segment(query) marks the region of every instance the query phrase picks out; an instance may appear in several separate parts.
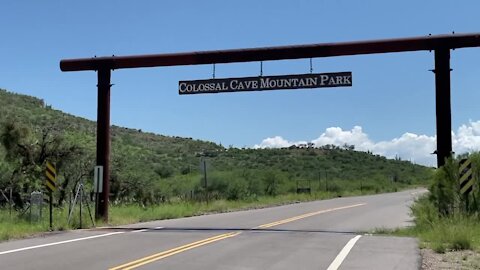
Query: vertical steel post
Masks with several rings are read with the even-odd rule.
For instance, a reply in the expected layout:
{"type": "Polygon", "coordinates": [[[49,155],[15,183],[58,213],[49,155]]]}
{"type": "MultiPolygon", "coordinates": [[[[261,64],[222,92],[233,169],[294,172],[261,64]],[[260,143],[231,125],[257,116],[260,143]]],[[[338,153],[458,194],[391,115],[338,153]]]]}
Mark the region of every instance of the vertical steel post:
{"type": "Polygon", "coordinates": [[[451,156],[452,152],[451,118],[451,108],[450,85],[450,48],[441,48],[435,50],[435,73],[436,95],[436,120],[437,142],[437,166],[440,167],[445,164],[445,159],[451,156]]]}
{"type": "Polygon", "coordinates": [[[10,211],[10,217],[12,216],[12,212],[13,204],[12,197],[13,189],[14,188],[10,187],[10,195],[9,199],[10,211]]]}
{"type": "Polygon", "coordinates": [[[98,207],[96,213],[96,219],[103,218],[104,222],[108,222],[109,187],[110,173],[109,167],[110,147],[110,91],[111,83],[110,85],[111,71],[109,67],[102,67],[97,71],[98,81],[98,96],[97,119],[97,148],[96,157],[98,166],[103,166],[103,190],[99,197],[98,207]]]}
{"type": "Polygon", "coordinates": [[[205,185],[205,189],[209,188],[208,187],[207,176],[207,170],[206,161],[204,158],[203,163],[204,177],[205,185]]]}
{"type": "Polygon", "coordinates": [[[319,170],[318,175],[318,191],[322,190],[321,189],[321,173],[319,170]]]}
{"type": "Polygon", "coordinates": [[[83,196],[83,186],[81,190],[80,191],[80,195],[79,193],[80,198],[79,213],[79,218],[80,228],[81,230],[83,226],[82,221],[82,212],[83,196]]]}
{"type": "Polygon", "coordinates": [[[52,232],[53,228],[53,191],[50,191],[49,194],[49,223],[50,229],[52,232]]]}
{"type": "Polygon", "coordinates": [[[328,192],[328,180],[327,169],[325,169],[325,191],[328,192]]]}
{"type": "Polygon", "coordinates": [[[206,159],[203,159],[203,165],[204,175],[205,187],[206,201],[208,205],[209,202],[209,198],[208,187],[207,176],[207,172],[206,159]]]}

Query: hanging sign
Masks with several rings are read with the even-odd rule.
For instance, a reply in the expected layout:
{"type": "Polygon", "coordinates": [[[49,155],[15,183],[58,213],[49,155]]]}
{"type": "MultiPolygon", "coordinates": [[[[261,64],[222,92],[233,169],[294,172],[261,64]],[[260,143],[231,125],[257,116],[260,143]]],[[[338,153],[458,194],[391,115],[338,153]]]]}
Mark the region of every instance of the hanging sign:
{"type": "Polygon", "coordinates": [[[327,73],[287,75],[279,76],[266,76],[254,77],[232,78],[202,80],[186,81],[179,81],[179,95],[188,94],[213,93],[230,92],[256,91],[271,90],[279,90],[298,89],[332,87],[339,87],[352,86],[352,72],[340,72],[338,73],[327,73]]]}

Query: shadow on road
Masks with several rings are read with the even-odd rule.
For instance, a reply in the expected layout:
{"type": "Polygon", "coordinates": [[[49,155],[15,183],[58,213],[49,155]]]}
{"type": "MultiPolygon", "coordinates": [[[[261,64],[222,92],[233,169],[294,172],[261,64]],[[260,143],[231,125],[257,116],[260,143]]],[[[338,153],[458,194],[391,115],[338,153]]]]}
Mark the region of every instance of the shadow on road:
{"type": "Polygon", "coordinates": [[[158,228],[140,227],[134,228],[114,227],[109,228],[102,228],[94,229],[92,230],[107,231],[129,231],[133,232],[138,231],[142,231],[142,233],[181,232],[229,232],[233,231],[254,232],[268,232],[291,233],[322,233],[345,234],[351,234],[356,235],[360,232],[348,231],[322,230],[311,230],[313,229],[305,230],[279,229],[269,228],[224,228],[186,227],[166,227],[158,228]]]}

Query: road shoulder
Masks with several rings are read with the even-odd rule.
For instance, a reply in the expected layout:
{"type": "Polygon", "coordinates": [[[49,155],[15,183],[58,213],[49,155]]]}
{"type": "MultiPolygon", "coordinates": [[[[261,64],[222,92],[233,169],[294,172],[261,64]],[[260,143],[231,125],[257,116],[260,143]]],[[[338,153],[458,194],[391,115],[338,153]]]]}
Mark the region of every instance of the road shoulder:
{"type": "Polygon", "coordinates": [[[407,270],[416,269],[420,269],[421,261],[421,257],[417,239],[408,237],[401,237],[379,236],[365,235],[359,240],[342,265],[342,269],[381,269],[383,270],[394,269],[398,270],[403,269],[407,270]]]}
{"type": "Polygon", "coordinates": [[[460,269],[469,270],[480,269],[480,252],[470,251],[472,250],[456,251],[451,251],[443,253],[436,253],[430,249],[421,249],[422,261],[422,270],[445,269],[460,269]]]}

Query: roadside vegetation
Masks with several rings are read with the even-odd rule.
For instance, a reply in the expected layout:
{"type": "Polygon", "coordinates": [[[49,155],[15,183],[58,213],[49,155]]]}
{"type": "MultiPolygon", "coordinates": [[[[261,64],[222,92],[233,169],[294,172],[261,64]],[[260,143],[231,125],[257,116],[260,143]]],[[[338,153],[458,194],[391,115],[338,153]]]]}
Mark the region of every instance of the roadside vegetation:
{"type": "Polygon", "coordinates": [[[468,155],[462,155],[454,159],[449,159],[445,166],[435,172],[429,189],[429,193],[418,199],[412,207],[412,213],[415,218],[415,226],[395,232],[397,234],[415,236],[420,238],[422,247],[429,248],[438,253],[443,253],[451,251],[470,250],[480,252],[480,192],[478,179],[480,175],[480,153],[475,153],[468,155]],[[460,193],[459,176],[459,159],[468,157],[472,162],[473,178],[475,182],[472,192],[467,196],[460,193]]]}
{"type": "MultiPolygon", "coordinates": [[[[122,224],[140,221],[196,215],[208,212],[226,211],[333,197],[390,192],[406,188],[425,185],[433,170],[398,158],[390,159],[367,152],[355,151],[354,145],[316,147],[310,144],[281,149],[257,149],[225,147],[220,144],[187,138],[163,136],[132,129],[112,126],[111,169],[111,224],[122,224]]],[[[35,222],[31,220],[31,193],[37,191],[44,192],[46,202],[48,198],[45,188],[45,165],[47,161],[56,164],[58,188],[53,194],[53,203],[55,210],[54,229],[59,230],[80,227],[77,213],[67,225],[68,209],[73,207],[72,202],[80,183],[85,185],[85,199],[93,205],[92,181],[95,162],[95,122],[70,115],[54,109],[43,100],[32,97],[10,93],[0,89],[0,240],[48,230],[48,208],[43,206],[43,218],[35,222]]],[[[84,215],[83,226],[90,224],[88,216],[84,215]]]]}

